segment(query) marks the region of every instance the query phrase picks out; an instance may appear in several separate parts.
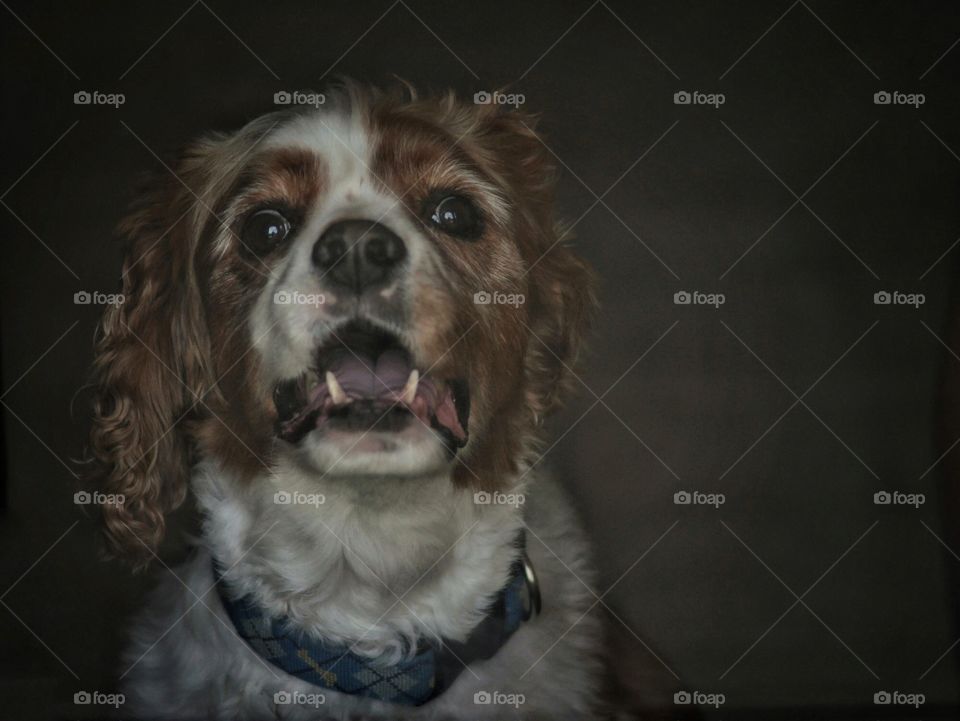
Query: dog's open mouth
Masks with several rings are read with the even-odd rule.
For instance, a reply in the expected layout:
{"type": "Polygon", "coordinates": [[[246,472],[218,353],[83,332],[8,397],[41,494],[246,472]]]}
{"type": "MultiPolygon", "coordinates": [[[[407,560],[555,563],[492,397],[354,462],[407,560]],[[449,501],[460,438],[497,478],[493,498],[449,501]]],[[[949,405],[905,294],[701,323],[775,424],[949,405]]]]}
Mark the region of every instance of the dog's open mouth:
{"type": "Polygon", "coordinates": [[[315,368],[296,378],[281,382],[274,388],[274,401],[278,416],[275,433],[282,439],[295,445],[314,429],[330,429],[365,432],[372,431],[397,432],[414,423],[421,422],[439,433],[451,448],[459,448],[466,444],[469,413],[469,396],[467,382],[458,379],[442,380],[424,373],[414,366],[412,356],[397,338],[388,332],[365,323],[352,322],[337,331],[334,339],[317,350],[315,368]]]}

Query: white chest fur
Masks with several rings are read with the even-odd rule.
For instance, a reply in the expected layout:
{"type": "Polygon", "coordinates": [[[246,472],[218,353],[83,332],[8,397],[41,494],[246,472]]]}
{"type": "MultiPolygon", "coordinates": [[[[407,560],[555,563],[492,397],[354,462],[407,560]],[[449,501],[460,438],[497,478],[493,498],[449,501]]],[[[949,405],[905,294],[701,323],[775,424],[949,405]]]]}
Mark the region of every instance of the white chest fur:
{"type": "Polygon", "coordinates": [[[592,702],[599,673],[599,623],[588,610],[593,606],[588,548],[567,501],[549,479],[537,479],[526,491],[523,505],[475,504],[472,492],[455,488],[445,479],[385,484],[354,482],[348,487],[307,479],[290,467],[245,487],[224,478],[214,467],[202,464],[193,482],[205,516],[203,546],[188,563],[163,580],[135,627],[126,658],[126,692],[135,712],[162,718],[342,718],[358,713],[367,718],[552,718],[582,718],[592,702]],[[492,659],[470,665],[443,695],[423,706],[408,709],[322,690],[293,678],[262,659],[236,635],[213,587],[212,554],[228,569],[235,588],[251,594],[264,609],[290,618],[297,626],[333,643],[352,643],[355,653],[398,656],[423,636],[463,640],[481,618],[487,602],[504,584],[517,552],[512,540],[526,528],[528,553],[537,570],[543,592],[543,614],[523,625],[492,659]],[[302,703],[277,704],[274,694],[284,692],[302,703]]]}

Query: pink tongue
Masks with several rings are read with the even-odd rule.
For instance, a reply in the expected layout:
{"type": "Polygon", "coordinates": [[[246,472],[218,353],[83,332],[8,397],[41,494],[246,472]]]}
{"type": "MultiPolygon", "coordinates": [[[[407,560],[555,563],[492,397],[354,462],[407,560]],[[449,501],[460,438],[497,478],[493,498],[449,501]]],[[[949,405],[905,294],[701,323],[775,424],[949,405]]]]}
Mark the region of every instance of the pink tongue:
{"type": "Polygon", "coordinates": [[[398,392],[404,387],[412,369],[407,354],[399,350],[387,349],[376,360],[356,355],[348,351],[339,352],[326,366],[327,370],[333,372],[341,386],[348,395],[355,398],[376,398],[398,392]]]}
{"type": "MultiPolygon", "coordinates": [[[[354,399],[382,399],[393,403],[405,385],[413,368],[406,353],[397,349],[389,349],[380,354],[376,360],[345,350],[338,351],[325,365],[325,370],[332,371],[346,394],[354,399]]],[[[433,413],[437,422],[446,427],[459,440],[466,441],[466,430],[461,426],[451,391],[446,385],[438,389],[428,377],[420,380],[416,398],[410,409],[425,422],[429,422],[429,415],[433,413]]],[[[327,387],[321,384],[324,394],[327,387]]]]}

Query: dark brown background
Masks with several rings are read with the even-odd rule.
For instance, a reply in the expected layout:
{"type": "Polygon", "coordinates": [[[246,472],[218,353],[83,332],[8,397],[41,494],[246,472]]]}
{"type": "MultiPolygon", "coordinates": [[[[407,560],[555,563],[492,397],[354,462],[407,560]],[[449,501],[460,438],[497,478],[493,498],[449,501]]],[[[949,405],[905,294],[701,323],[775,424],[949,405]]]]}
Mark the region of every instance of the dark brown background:
{"type": "Polygon", "coordinates": [[[959,258],[958,235],[960,12],[956,3],[914,2],[439,2],[258,3],[10,2],[3,7],[2,81],[5,158],[0,174],[3,205],[2,396],[8,451],[7,509],[0,518],[0,687],[5,717],[74,715],[73,692],[108,688],[121,625],[147,583],[96,559],[93,524],[72,501],[70,459],[80,455],[84,436],[84,395],[74,396],[85,381],[97,308],[73,305],[74,292],[116,289],[121,259],[110,235],[140,172],[160,167],[155,156],[210,129],[230,129],[271,108],[275,91],[316,88],[338,73],[380,84],[400,75],[422,88],[476,91],[507,85],[526,96],[525,109],[541,113],[546,140],[564,168],[559,213],[577,224],[578,246],[601,274],[603,307],[579,398],[552,424],[557,444],[545,458],[572,490],[597,542],[602,591],[623,620],[619,633],[639,647],[642,638],[689,688],[726,694],[726,713],[739,709],[858,707],[874,714],[873,694],[882,690],[924,693],[927,718],[958,702],[953,596],[960,559],[941,510],[942,455],[960,432],[937,432],[937,398],[943,370],[960,367],[960,338],[948,352],[949,291],[959,258]],[[883,489],[927,494],[921,509],[875,506],[872,494],[883,489]],[[683,489],[726,494],[722,509],[676,506],[672,494],[683,489]],[[121,109],[73,105],[73,93],[82,89],[126,94],[121,109]],[[721,309],[674,305],[673,293],[683,289],[726,294],[721,309]],[[673,104],[679,89],[725,93],[720,109],[673,104]],[[879,89],[926,94],[920,109],[874,105],[879,89]],[[920,309],[874,305],[876,290],[924,293],[920,309]]]}

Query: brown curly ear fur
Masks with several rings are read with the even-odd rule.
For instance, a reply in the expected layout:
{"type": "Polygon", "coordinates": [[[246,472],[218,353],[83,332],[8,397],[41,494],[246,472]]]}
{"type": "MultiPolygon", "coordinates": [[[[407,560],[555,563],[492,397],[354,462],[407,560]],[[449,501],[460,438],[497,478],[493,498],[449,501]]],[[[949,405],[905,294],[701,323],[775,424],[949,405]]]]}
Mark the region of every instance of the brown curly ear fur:
{"type": "MultiPolygon", "coordinates": [[[[528,353],[528,367],[530,379],[529,403],[539,419],[555,411],[563,402],[571,390],[587,331],[597,304],[595,293],[596,278],[593,269],[561,241],[549,251],[531,272],[537,279],[535,283],[538,288],[537,301],[540,306],[540,313],[533,318],[533,330],[536,336],[531,342],[528,353]]],[[[564,231],[556,229],[557,238],[564,231]]]]}
{"type": "MultiPolygon", "coordinates": [[[[523,315],[507,321],[510,332],[524,337],[522,380],[516,387],[523,388],[523,398],[497,409],[497,421],[460,461],[453,474],[457,483],[495,489],[502,479],[517,471],[519,459],[535,460],[532,455],[539,441],[537,429],[547,415],[556,410],[567,394],[595,305],[594,272],[563,242],[570,240],[555,221],[554,191],[558,176],[550,153],[535,130],[537,118],[521,112],[504,112],[489,104],[472,107],[457,106],[465,116],[462,123],[474,128],[460,143],[504,192],[513,210],[510,237],[519,250],[525,266],[526,297],[523,315]]],[[[502,375],[496,382],[512,384],[515,380],[502,375]]],[[[497,354],[500,349],[493,347],[485,352],[497,354]]],[[[490,357],[490,365],[496,365],[496,358],[490,357]]]]}
{"type": "Polygon", "coordinates": [[[535,335],[529,342],[527,351],[528,405],[538,421],[558,408],[570,390],[585,337],[597,304],[595,293],[596,277],[593,269],[568,246],[573,236],[555,221],[555,190],[557,172],[550,152],[536,131],[537,117],[517,112],[500,112],[490,121],[490,130],[500,157],[508,161],[502,172],[510,181],[519,211],[517,241],[529,266],[530,290],[530,327],[535,335]]]}
{"type": "MultiPolygon", "coordinates": [[[[87,478],[97,490],[122,497],[122,503],[100,506],[109,555],[125,557],[139,567],[148,562],[164,534],[164,513],[183,503],[191,451],[184,429],[209,383],[207,334],[194,264],[198,222],[207,215],[202,204],[172,175],[166,174],[146,193],[118,228],[127,245],[122,284],[124,302],[105,311],[94,354],[95,394],[90,442],[93,470],[87,478]]],[[[175,172],[184,182],[200,194],[204,147],[198,146],[181,161],[175,172]]]]}

